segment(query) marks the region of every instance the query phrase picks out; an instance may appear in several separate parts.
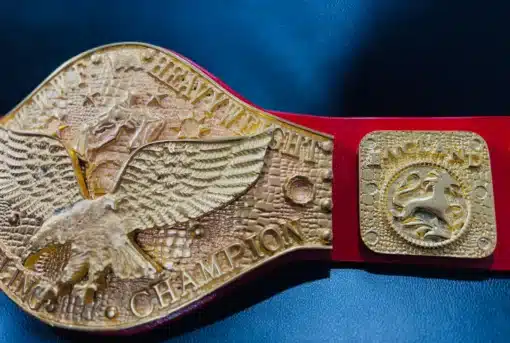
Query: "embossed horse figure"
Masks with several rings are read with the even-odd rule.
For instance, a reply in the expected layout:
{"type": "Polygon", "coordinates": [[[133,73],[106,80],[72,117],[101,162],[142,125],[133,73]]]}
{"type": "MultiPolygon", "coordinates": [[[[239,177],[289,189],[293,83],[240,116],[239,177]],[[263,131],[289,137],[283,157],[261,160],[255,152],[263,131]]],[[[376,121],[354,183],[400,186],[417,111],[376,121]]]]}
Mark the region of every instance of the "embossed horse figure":
{"type": "MultiPolygon", "coordinates": [[[[457,182],[446,172],[439,173],[432,170],[427,176],[423,182],[414,187],[406,189],[396,193],[393,198],[393,203],[403,208],[400,212],[394,209],[390,210],[394,217],[401,219],[405,219],[413,215],[416,211],[421,210],[434,214],[448,225],[450,225],[446,215],[447,210],[453,207],[461,207],[453,204],[449,204],[445,194],[448,189],[454,194],[458,193],[455,187],[459,186],[457,182]],[[432,194],[419,197],[410,200],[404,203],[399,203],[397,197],[400,195],[417,189],[420,185],[425,187],[425,191],[429,191],[432,187],[432,194]]],[[[417,176],[416,174],[411,174],[410,176],[414,175],[417,176]]]]}

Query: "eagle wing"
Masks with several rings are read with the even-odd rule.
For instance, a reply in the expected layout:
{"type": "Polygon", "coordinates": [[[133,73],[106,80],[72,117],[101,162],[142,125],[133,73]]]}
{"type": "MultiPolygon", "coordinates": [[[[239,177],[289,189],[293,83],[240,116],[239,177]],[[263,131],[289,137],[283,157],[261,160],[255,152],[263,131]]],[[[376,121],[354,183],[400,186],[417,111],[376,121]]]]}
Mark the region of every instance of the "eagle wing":
{"type": "Polygon", "coordinates": [[[206,140],[188,140],[166,141],[151,143],[142,147],[133,153],[122,169],[113,192],[116,210],[125,219],[124,224],[127,232],[160,227],[171,227],[177,223],[183,223],[208,213],[229,203],[242,194],[256,181],[262,169],[267,148],[272,138],[272,131],[267,131],[258,135],[226,139],[206,140]]]}
{"type": "Polygon", "coordinates": [[[26,242],[41,223],[50,217],[58,210],[69,207],[76,202],[82,199],[76,180],[71,159],[65,147],[56,139],[40,134],[13,131],[0,127],[0,209],[0,239],[14,254],[19,256],[23,254],[26,246],[26,242]]]}

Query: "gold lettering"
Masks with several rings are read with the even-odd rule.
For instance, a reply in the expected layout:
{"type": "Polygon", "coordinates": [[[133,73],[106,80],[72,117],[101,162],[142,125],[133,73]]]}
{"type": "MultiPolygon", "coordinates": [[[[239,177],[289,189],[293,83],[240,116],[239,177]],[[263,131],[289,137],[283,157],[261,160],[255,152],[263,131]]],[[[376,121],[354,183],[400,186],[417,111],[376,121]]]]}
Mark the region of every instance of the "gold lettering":
{"type": "Polygon", "coordinates": [[[181,296],[183,297],[187,295],[188,295],[188,291],[187,287],[191,285],[193,289],[193,290],[197,290],[199,285],[198,284],[194,279],[186,270],[182,270],[182,292],[181,296]]]}
{"type": "Polygon", "coordinates": [[[170,279],[168,278],[159,283],[153,286],[153,287],[156,292],[156,293],[159,303],[162,308],[164,308],[178,300],[172,287],[170,283],[170,279]],[[169,302],[167,298],[165,298],[166,295],[170,296],[170,300],[169,302]],[[165,288],[161,289],[161,286],[166,286],[165,288]]]}
{"type": "Polygon", "coordinates": [[[403,153],[408,154],[412,154],[417,152],[417,148],[418,148],[416,143],[414,142],[406,142],[403,147],[402,149],[403,153]]]}
{"type": "Polygon", "coordinates": [[[178,94],[180,94],[186,98],[189,99],[191,91],[197,77],[195,74],[187,70],[180,64],[175,61],[169,61],[162,69],[160,65],[155,66],[149,74],[164,84],[169,87],[178,94]]]}
{"type": "Polygon", "coordinates": [[[258,126],[256,118],[251,112],[245,111],[244,114],[239,121],[238,127],[237,131],[246,133],[248,128],[254,126],[258,126]]]}
{"type": "Polygon", "coordinates": [[[179,65],[175,65],[175,66],[166,80],[167,83],[173,86],[174,90],[179,93],[185,89],[187,88],[184,84],[187,79],[186,76],[187,72],[179,65]]]}
{"type": "Polygon", "coordinates": [[[167,83],[177,93],[183,96],[188,99],[196,77],[196,75],[188,71],[184,71],[179,67],[173,70],[171,75],[168,76],[167,83]]]}
{"type": "Polygon", "coordinates": [[[299,134],[298,133],[296,140],[294,148],[294,153],[293,151],[294,156],[296,156],[300,158],[302,157],[301,152],[301,148],[303,141],[303,136],[299,134]]]}
{"type": "Polygon", "coordinates": [[[308,153],[305,158],[306,161],[315,162],[315,150],[317,143],[315,140],[309,139],[308,143],[309,147],[308,149],[308,153]]]}
{"type": "Polygon", "coordinates": [[[174,66],[174,63],[171,61],[170,60],[161,70],[161,66],[160,65],[156,65],[152,70],[153,75],[154,74],[157,74],[157,77],[162,78],[167,72],[170,68],[174,66]]]}
{"type": "Polygon", "coordinates": [[[238,120],[242,115],[244,112],[244,108],[238,104],[232,101],[228,107],[226,111],[226,113],[221,120],[221,124],[228,128],[230,128],[234,122],[238,120]]]}
{"type": "Polygon", "coordinates": [[[238,132],[244,132],[248,125],[253,119],[252,113],[246,111],[244,116],[239,120],[238,128],[238,132]]]}
{"type": "Polygon", "coordinates": [[[452,151],[449,162],[463,162],[465,158],[465,156],[464,151],[460,150],[461,151],[452,151]]]}
{"type": "Polygon", "coordinates": [[[245,250],[244,245],[243,245],[239,243],[235,243],[233,244],[232,244],[226,248],[224,250],[232,270],[236,268],[235,261],[238,258],[243,256],[245,250]]]}
{"type": "Polygon", "coordinates": [[[203,79],[195,75],[189,94],[189,98],[191,102],[197,95],[201,93],[203,89],[207,89],[208,87],[208,83],[203,79]]]}
{"type": "Polygon", "coordinates": [[[306,157],[307,154],[302,151],[303,144],[309,144],[307,139],[306,139],[301,135],[293,132],[289,132],[286,139],[284,147],[282,150],[282,152],[288,155],[296,157],[303,161],[308,160],[306,157]]]}
{"type": "Polygon", "coordinates": [[[270,226],[260,231],[259,236],[259,240],[261,245],[267,252],[272,253],[273,253],[281,249],[283,245],[283,242],[281,234],[275,229],[271,226],[270,226]],[[268,240],[269,238],[273,238],[275,244],[271,244],[268,240]]]}
{"type": "Polygon", "coordinates": [[[10,280],[12,280],[12,276],[10,274],[8,270],[9,262],[11,262],[12,261],[8,258],[6,258],[0,267],[0,281],[3,282],[4,282],[9,279],[10,280]]]}
{"type": "Polygon", "coordinates": [[[293,225],[293,223],[286,222],[281,226],[282,228],[283,236],[287,246],[291,245],[293,241],[297,243],[301,243],[305,240],[304,239],[302,232],[301,232],[298,224],[293,225]]]}
{"type": "Polygon", "coordinates": [[[214,112],[219,106],[223,104],[228,103],[229,99],[225,94],[221,92],[217,92],[217,91],[213,89],[212,97],[207,110],[210,112],[214,112]]]}
{"type": "Polygon", "coordinates": [[[425,152],[429,151],[433,149],[433,147],[430,147],[423,139],[419,139],[417,140],[418,150],[421,152],[425,152]]]}
{"type": "Polygon", "coordinates": [[[386,149],[383,158],[386,160],[392,159],[396,159],[401,155],[403,151],[401,147],[396,147],[398,148],[390,148],[386,149]]]}
{"type": "MultiPolygon", "coordinates": [[[[148,300],[148,304],[149,302],[150,306],[147,311],[141,312],[137,307],[137,298],[140,296],[144,296],[149,297],[149,293],[147,290],[143,290],[145,291],[141,291],[134,294],[133,295],[130,301],[130,307],[132,312],[136,317],[141,318],[147,317],[149,315],[153,312],[154,308],[150,300],[150,297],[148,300]]],[[[162,299],[158,294],[158,298],[160,301],[160,305],[162,300],[162,299]]]]}
{"type": "Polygon", "coordinates": [[[211,261],[209,265],[207,265],[207,262],[202,261],[198,261],[202,272],[204,276],[204,283],[206,283],[213,279],[214,279],[221,276],[222,272],[220,267],[218,263],[216,254],[212,254],[211,257],[211,261]]]}
{"type": "Polygon", "coordinates": [[[277,128],[273,133],[273,137],[272,140],[269,145],[269,148],[275,150],[279,150],[283,142],[283,140],[285,137],[285,135],[282,129],[281,128],[277,128]]]}
{"type": "Polygon", "coordinates": [[[244,132],[245,133],[254,133],[263,125],[262,121],[259,120],[257,116],[250,113],[247,117],[240,129],[240,131],[244,132]]]}
{"type": "Polygon", "coordinates": [[[9,259],[8,257],[4,257],[0,265],[0,273],[2,273],[10,260],[9,259]]]}
{"type": "Polygon", "coordinates": [[[291,150],[291,149],[294,145],[294,139],[297,135],[293,132],[289,132],[287,135],[287,139],[286,139],[284,147],[282,150],[282,152],[289,155],[296,156],[296,154],[292,153],[296,150],[291,150]]]}
{"type": "MultiPolygon", "coordinates": [[[[280,127],[273,132],[273,139],[269,147],[274,150],[280,150],[284,154],[299,158],[300,161],[309,162],[315,162],[315,153],[317,142],[309,138],[293,132],[284,131],[280,127]]],[[[263,122],[257,122],[257,127],[261,126],[263,122]]],[[[255,124],[254,122],[251,126],[252,128],[255,124]]]]}
{"type": "Polygon", "coordinates": [[[244,239],[245,244],[246,244],[253,255],[255,260],[257,260],[263,257],[264,255],[259,249],[255,240],[257,236],[257,234],[254,234],[244,239]]]}
{"type": "Polygon", "coordinates": [[[189,99],[191,95],[191,91],[193,90],[195,84],[196,78],[197,80],[197,75],[192,73],[188,73],[189,79],[188,77],[187,81],[184,86],[185,87],[182,93],[181,94],[186,97],[185,98],[189,99]]]}
{"type": "Polygon", "coordinates": [[[205,97],[209,95],[212,95],[214,92],[212,88],[207,86],[205,87],[204,88],[204,84],[202,84],[201,90],[197,92],[197,93],[193,99],[191,101],[192,104],[196,104],[197,103],[205,97]]]}
{"type": "Polygon", "coordinates": [[[29,275],[25,275],[22,271],[17,270],[15,274],[8,286],[9,287],[18,279],[20,280],[17,286],[13,291],[16,293],[21,291],[20,298],[24,299],[29,294],[32,289],[38,282],[39,281],[33,280],[31,279],[29,275]],[[21,278],[18,278],[18,275],[21,275],[21,278]]]}
{"type": "Polygon", "coordinates": [[[22,271],[21,273],[18,269],[16,269],[14,274],[11,278],[9,282],[8,281],[7,286],[9,289],[11,285],[16,281],[17,277],[19,274],[23,275],[22,271]]]}
{"type": "Polygon", "coordinates": [[[40,296],[42,291],[45,291],[37,285],[33,288],[28,297],[27,300],[28,307],[32,310],[36,311],[40,309],[42,305],[46,303],[46,305],[50,304],[52,300],[46,299],[45,301],[44,297],[41,299],[35,298],[36,302],[34,302],[34,295],[40,296]]]}
{"type": "Polygon", "coordinates": [[[179,74],[181,70],[180,66],[173,61],[170,61],[165,67],[159,75],[162,78],[166,77],[166,81],[167,83],[171,83],[174,79],[175,76],[179,74]],[[167,76],[168,72],[171,74],[167,76]]]}
{"type": "Polygon", "coordinates": [[[374,150],[370,151],[368,156],[367,157],[367,165],[370,166],[379,167],[381,164],[381,152],[379,151],[372,151],[374,150]]]}

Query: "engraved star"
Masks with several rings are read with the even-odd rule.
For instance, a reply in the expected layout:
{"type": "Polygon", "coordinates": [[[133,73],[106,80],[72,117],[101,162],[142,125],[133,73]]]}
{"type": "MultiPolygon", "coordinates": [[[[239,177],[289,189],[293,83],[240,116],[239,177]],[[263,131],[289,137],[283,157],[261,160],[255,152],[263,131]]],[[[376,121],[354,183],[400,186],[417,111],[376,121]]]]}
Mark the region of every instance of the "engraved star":
{"type": "Polygon", "coordinates": [[[150,96],[151,96],[150,100],[147,102],[146,106],[159,107],[164,107],[162,103],[162,100],[169,96],[167,93],[162,93],[158,94],[146,93],[150,96]]]}

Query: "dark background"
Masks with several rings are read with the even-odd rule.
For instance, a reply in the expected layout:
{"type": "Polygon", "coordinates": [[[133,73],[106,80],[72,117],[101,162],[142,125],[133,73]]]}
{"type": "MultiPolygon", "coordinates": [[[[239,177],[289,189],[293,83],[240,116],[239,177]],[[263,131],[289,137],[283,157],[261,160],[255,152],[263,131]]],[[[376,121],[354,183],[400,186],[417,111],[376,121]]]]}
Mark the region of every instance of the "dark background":
{"type": "MultiPolygon", "coordinates": [[[[7,113],[59,65],[80,52],[104,44],[122,41],[142,41],[163,46],[189,57],[223,80],[235,90],[258,105],[268,109],[330,116],[481,115],[510,114],[509,82],[510,78],[510,1],[343,0],[331,1],[312,0],[150,1],[126,1],[0,1],[0,113],[7,113]]],[[[309,262],[285,265],[238,289],[230,296],[179,322],[151,333],[118,339],[123,342],[216,341],[239,341],[452,342],[508,342],[510,335],[510,281],[503,276],[370,267],[366,270],[355,269],[309,262]]],[[[0,295],[0,342],[98,341],[102,338],[53,329],[24,314],[5,295],[0,295]]]]}

